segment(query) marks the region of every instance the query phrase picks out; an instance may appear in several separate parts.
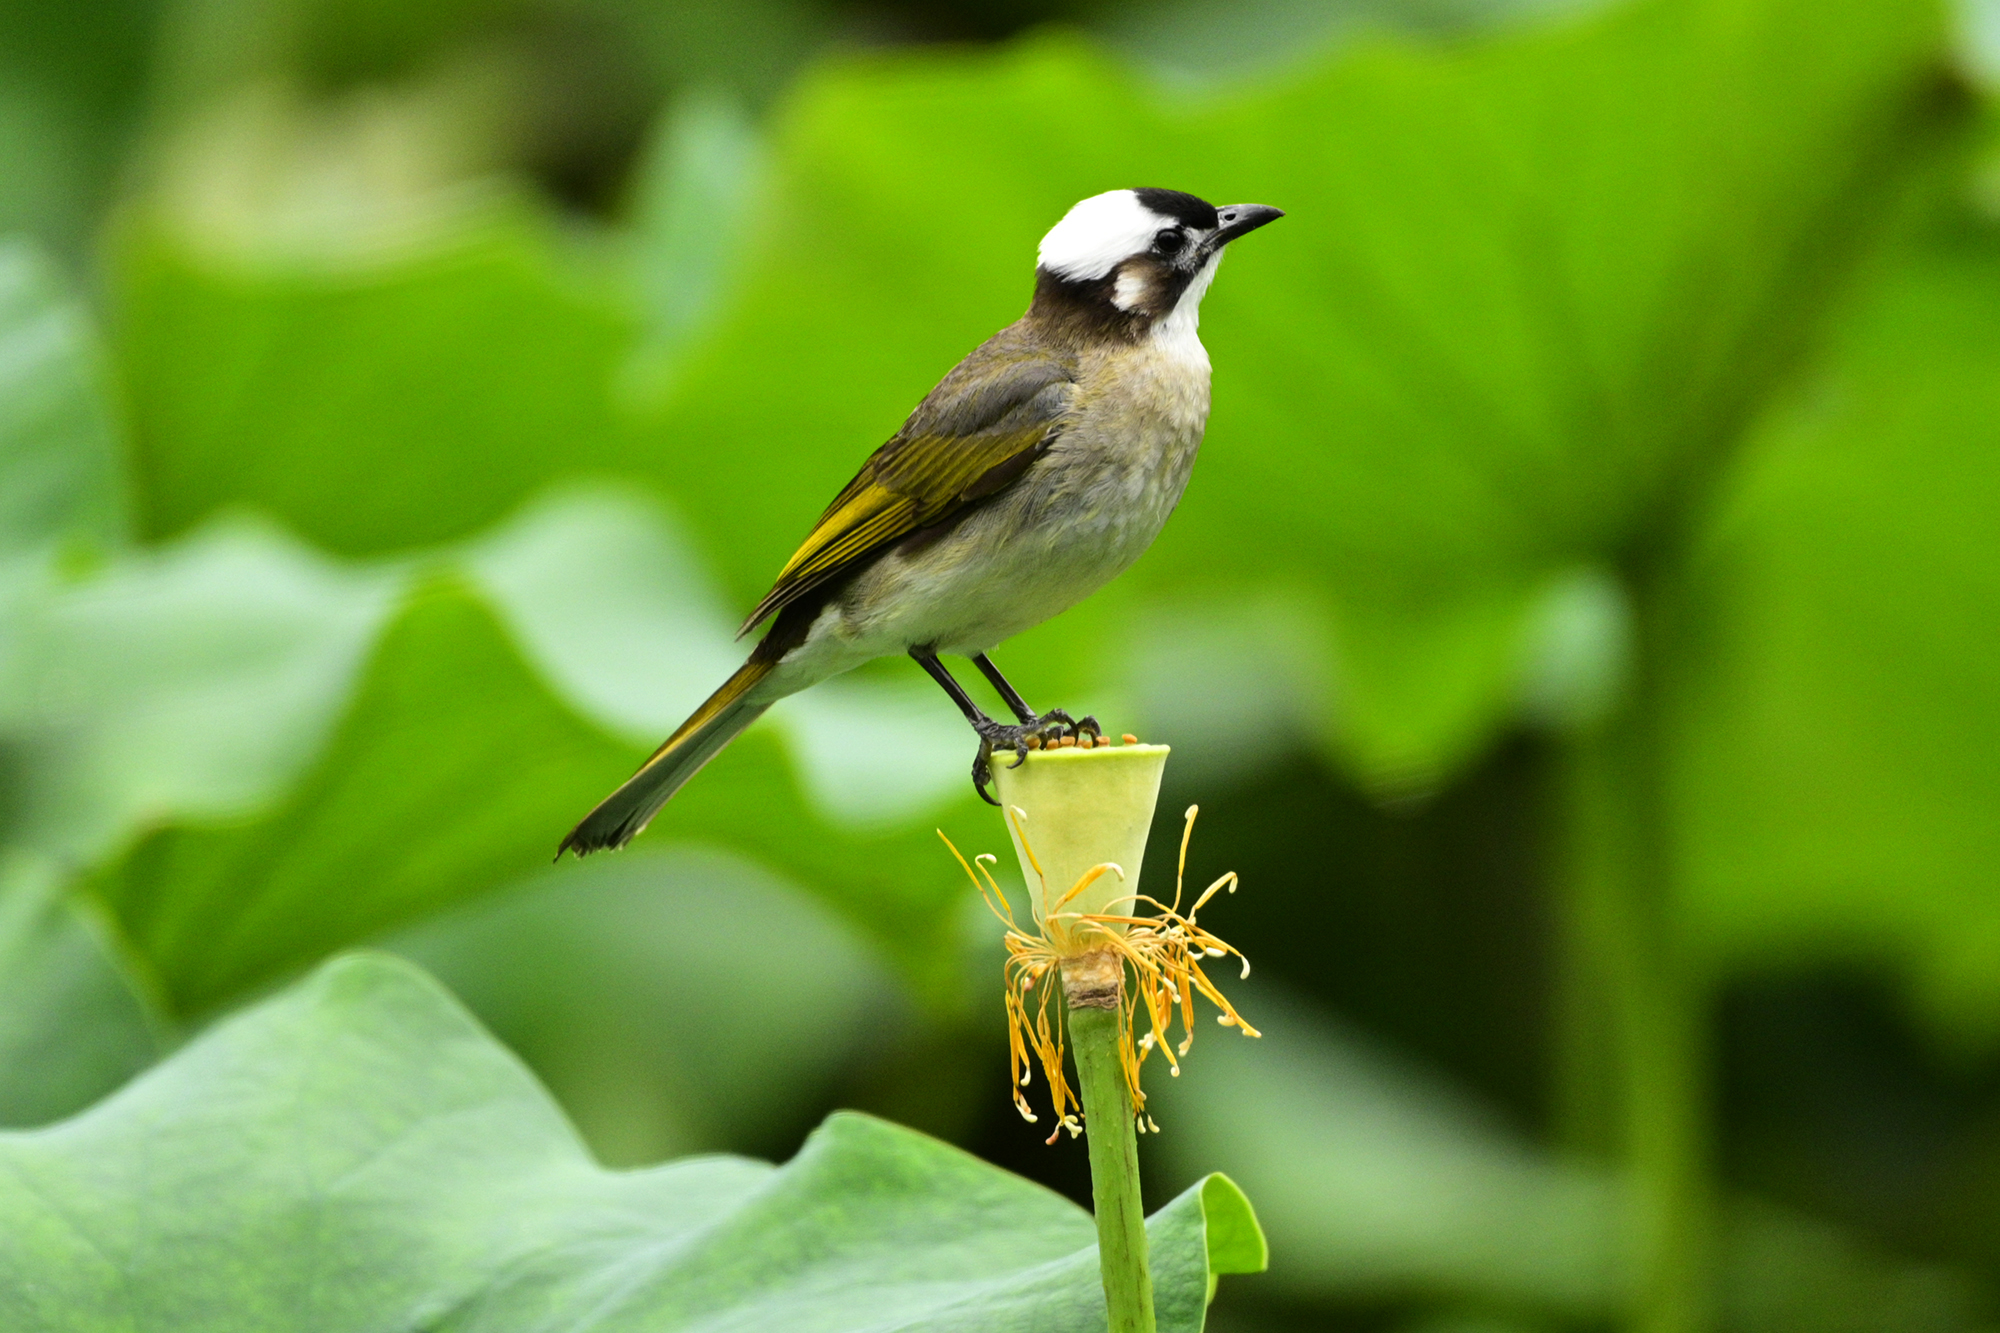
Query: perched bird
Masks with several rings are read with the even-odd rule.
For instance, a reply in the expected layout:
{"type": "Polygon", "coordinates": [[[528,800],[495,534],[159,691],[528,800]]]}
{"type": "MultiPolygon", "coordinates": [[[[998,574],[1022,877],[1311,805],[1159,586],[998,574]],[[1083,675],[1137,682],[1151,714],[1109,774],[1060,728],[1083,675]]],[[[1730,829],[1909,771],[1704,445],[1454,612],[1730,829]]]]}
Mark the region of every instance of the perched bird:
{"type": "Polygon", "coordinates": [[[1251,204],[1216,207],[1186,192],[1152,188],[1115,190],[1080,201],[1042,238],[1030,309],[955,366],[832,502],[738,633],[776,617],[743,666],[685,721],[642,767],[580,822],[558,849],[582,854],[625,845],[690,778],[776,701],[880,656],[908,653],[949,693],[980,739],[972,777],[983,797],[995,749],[1024,755],[1029,743],[1098,729],[1094,719],[1033,711],[985,654],[996,644],[1067,609],[1125,569],[1152,543],[1182,495],[1201,442],[1210,405],[1210,362],[1197,333],[1199,307],[1227,244],[1283,215],[1277,208],[1251,204]],[[1011,725],[988,717],[938,659],[943,652],[969,657],[1016,716],[1011,725]]]}

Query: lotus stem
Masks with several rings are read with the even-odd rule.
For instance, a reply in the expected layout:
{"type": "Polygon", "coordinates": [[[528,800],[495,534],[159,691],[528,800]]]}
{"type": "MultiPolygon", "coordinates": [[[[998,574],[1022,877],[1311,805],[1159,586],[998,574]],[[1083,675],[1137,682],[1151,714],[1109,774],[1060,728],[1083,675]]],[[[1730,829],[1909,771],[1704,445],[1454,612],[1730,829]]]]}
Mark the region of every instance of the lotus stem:
{"type": "Polygon", "coordinates": [[[1196,808],[1187,810],[1172,904],[1140,892],[1138,882],[1168,749],[1125,737],[1122,749],[1101,741],[1027,753],[1020,766],[1002,765],[994,775],[1028,890],[1030,919],[1017,918],[984,853],[970,861],[951,849],[1005,930],[1004,1005],[1008,1019],[1013,1101],[1027,1122],[1039,1120],[1024,1092],[1041,1069],[1056,1122],[1048,1140],[1087,1134],[1109,1333],[1154,1333],[1156,1325],[1135,1135],[1159,1130],[1147,1111],[1141,1076],[1146,1060],[1157,1052],[1176,1076],[1193,1042],[1196,994],[1216,1005],[1218,1022],[1250,1038],[1258,1035],[1205,973],[1203,964],[1234,956],[1249,971],[1239,952],[1196,922],[1201,910],[1218,892],[1237,888],[1235,873],[1224,874],[1188,904],[1182,885],[1196,808]],[[1065,1038],[1073,1053],[1078,1082],[1072,1089],[1065,1066],[1065,1038]],[[1183,1030],[1178,1043],[1168,1038],[1177,1019],[1183,1030]],[[1059,977],[1063,1002],[1053,1002],[1059,977]]]}
{"type": "Polygon", "coordinates": [[[1101,1277],[1107,1305],[1109,1333],[1155,1333],[1156,1323],[1136,1141],[1136,1113],[1127,1085],[1122,1052],[1123,958],[1105,949],[1063,961],[1062,968],[1069,1035],[1078,1074],[1091,1171],[1093,1203],[1099,1240],[1101,1277]]]}

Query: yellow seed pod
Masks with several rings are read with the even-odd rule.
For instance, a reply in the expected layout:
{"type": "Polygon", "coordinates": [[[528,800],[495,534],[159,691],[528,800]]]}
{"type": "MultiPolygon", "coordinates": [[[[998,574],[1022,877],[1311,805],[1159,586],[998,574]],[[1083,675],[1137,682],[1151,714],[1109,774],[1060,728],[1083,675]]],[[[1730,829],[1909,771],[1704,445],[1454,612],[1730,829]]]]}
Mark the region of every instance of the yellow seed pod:
{"type": "Polygon", "coordinates": [[[1012,767],[1013,755],[1004,752],[994,755],[995,784],[1028,889],[1035,921],[1043,923],[1052,907],[1065,914],[1132,913],[1130,897],[1135,894],[1169,747],[1163,745],[1031,750],[1020,767],[1012,767]],[[1106,872],[1073,898],[1062,900],[1092,869],[1109,862],[1123,872],[1106,872]]]}

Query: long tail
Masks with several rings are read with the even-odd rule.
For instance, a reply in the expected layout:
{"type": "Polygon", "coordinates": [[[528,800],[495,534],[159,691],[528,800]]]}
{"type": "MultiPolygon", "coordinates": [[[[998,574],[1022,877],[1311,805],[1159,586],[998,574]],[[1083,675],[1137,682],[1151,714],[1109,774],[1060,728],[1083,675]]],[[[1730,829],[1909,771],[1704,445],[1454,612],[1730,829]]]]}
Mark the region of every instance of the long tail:
{"type": "Polygon", "coordinates": [[[773,669],[775,662],[752,660],[740,669],[688,718],[631,778],[601,802],[566,836],[556,854],[574,850],[579,857],[599,850],[620,848],[642,831],[662,807],[693,776],[771,706],[745,698],[746,694],[773,669]]]}

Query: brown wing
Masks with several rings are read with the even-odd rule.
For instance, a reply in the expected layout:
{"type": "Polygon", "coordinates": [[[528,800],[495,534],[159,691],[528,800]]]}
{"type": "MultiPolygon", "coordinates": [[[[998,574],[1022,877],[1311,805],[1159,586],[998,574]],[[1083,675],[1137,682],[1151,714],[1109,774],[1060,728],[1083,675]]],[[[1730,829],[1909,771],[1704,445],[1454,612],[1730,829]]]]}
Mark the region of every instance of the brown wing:
{"type": "Polygon", "coordinates": [[[891,440],[879,448],[834,500],[739,631],[739,637],[767,617],[886,546],[933,525],[1011,483],[1058,435],[1074,389],[1074,365],[1057,355],[1025,346],[1012,329],[972,353],[938,385],[891,440]]]}

